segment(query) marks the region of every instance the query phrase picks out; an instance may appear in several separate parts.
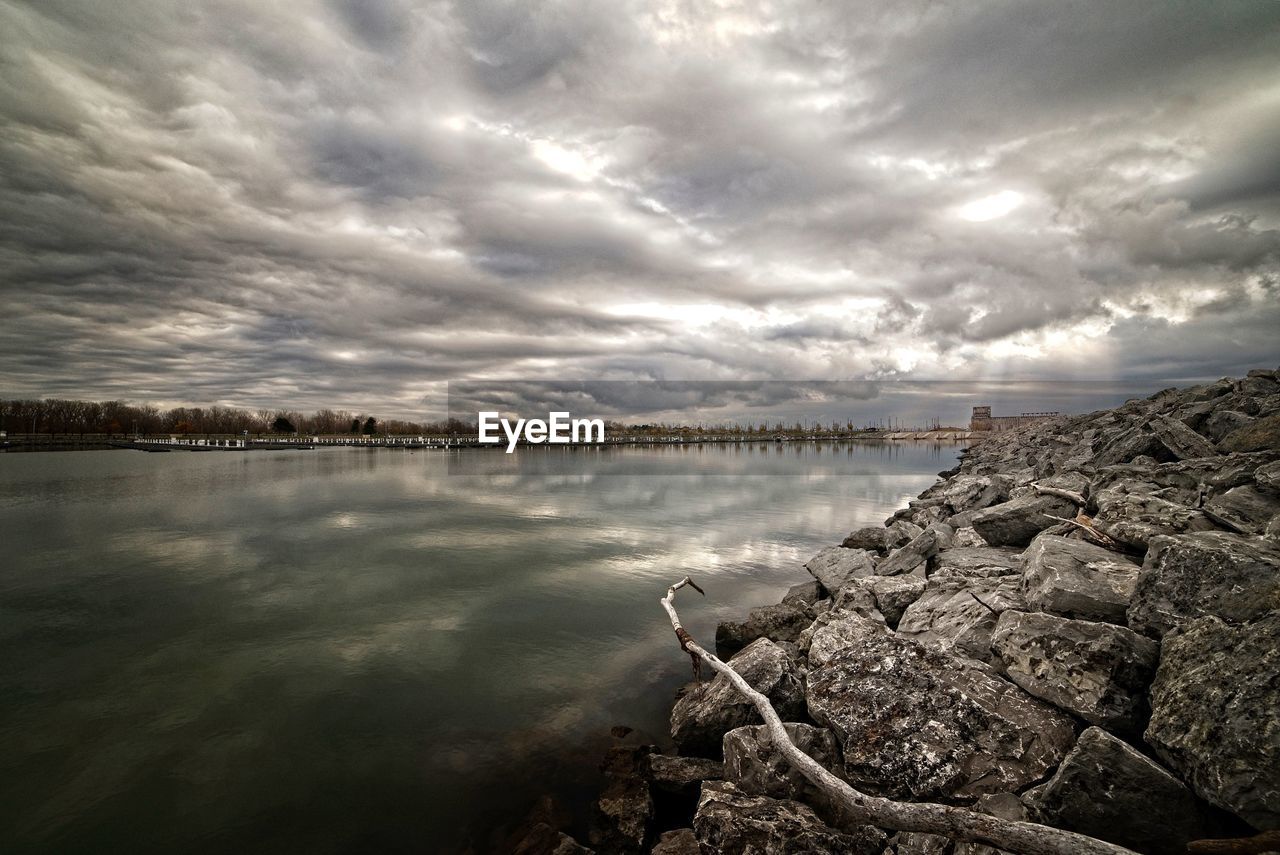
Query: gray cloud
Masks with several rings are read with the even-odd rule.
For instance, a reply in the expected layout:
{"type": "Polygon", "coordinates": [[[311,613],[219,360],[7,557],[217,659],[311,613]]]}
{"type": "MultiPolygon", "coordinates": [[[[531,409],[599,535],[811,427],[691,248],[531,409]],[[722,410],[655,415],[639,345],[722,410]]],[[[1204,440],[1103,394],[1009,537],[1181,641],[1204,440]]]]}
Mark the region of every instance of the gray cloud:
{"type": "MultiPolygon", "coordinates": [[[[362,408],[391,417],[440,412],[447,381],[501,377],[676,380],[1097,379],[1124,385],[1227,374],[1278,359],[1280,248],[1280,99],[1272,82],[1280,41],[1280,6],[1260,2],[883,4],[685,0],[600,3],[585,0],[272,4],[219,0],[191,4],[0,0],[0,396],[119,397],[169,403],[362,408]]],[[[691,397],[688,407],[728,412],[737,402],[691,397]]],[[[600,406],[634,410],[641,402],[604,398],[600,406]]],[[[767,396],[749,407],[801,405],[767,396]]]]}

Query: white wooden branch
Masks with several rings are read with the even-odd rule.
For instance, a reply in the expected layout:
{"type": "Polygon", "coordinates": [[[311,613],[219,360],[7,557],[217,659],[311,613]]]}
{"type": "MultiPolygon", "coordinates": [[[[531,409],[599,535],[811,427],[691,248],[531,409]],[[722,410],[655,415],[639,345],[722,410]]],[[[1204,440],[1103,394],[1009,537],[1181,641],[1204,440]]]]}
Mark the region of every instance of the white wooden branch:
{"type": "Polygon", "coordinates": [[[937,834],[948,838],[987,844],[1024,855],[1137,855],[1130,850],[1076,833],[1033,823],[1006,820],[962,808],[937,804],[900,802],[863,793],[836,776],[796,746],[787,734],[782,722],[766,696],[754,689],[736,670],[701,647],[682,626],[674,606],[674,597],[679,588],[689,585],[702,592],[688,576],[669,588],[661,600],[684,651],[699,658],[728,679],[737,690],[753,704],[763,719],[774,744],[787,760],[827,796],[846,809],[853,820],[891,830],[937,834]]]}
{"type": "Polygon", "coordinates": [[[1084,507],[1088,501],[1079,493],[1064,489],[1042,486],[1033,482],[1031,486],[1036,493],[1044,495],[1048,495],[1062,498],[1075,504],[1080,507],[1084,507]]]}

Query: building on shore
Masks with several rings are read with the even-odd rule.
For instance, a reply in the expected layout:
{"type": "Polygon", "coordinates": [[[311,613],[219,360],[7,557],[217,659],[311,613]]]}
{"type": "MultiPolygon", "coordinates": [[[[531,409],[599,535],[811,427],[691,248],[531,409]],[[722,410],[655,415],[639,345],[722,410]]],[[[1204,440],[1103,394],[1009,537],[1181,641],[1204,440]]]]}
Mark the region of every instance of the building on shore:
{"type": "Polygon", "coordinates": [[[1023,413],[1015,416],[992,416],[990,406],[974,406],[970,426],[971,431],[1001,431],[1059,416],[1059,411],[1023,413]]]}

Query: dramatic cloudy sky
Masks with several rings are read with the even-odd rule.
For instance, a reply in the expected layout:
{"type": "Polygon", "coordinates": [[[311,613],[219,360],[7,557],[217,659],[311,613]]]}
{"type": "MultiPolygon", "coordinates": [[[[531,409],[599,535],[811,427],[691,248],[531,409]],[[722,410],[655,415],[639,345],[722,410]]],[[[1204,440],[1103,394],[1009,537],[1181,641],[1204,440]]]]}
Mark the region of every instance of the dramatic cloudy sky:
{"type": "Polygon", "coordinates": [[[449,379],[1099,379],[1139,389],[1280,362],[1280,2],[791,2],[787,0],[476,0],[405,2],[0,0],[0,396],[53,396],[249,406],[343,406],[403,417],[438,408],[449,379]]]}

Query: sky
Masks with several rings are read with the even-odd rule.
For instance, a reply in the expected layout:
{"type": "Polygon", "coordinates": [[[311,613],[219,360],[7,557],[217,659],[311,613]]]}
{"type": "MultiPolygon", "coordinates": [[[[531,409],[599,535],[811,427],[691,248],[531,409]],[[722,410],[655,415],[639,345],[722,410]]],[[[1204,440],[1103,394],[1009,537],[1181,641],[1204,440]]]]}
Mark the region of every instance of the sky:
{"type": "MultiPolygon", "coordinates": [[[[732,0],[357,2],[0,1],[0,397],[62,397],[305,410],[333,406],[410,419],[440,414],[450,382],[663,381],[962,381],[977,394],[1011,380],[1139,392],[1280,363],[1280,2],[1216,2],[736,2],[732,0]]],[[[1057,393],[1028,394],[1007,408],[1036,409],[1057,393]]],[[[944,421],[981,401],[955,394],[944,421]]],[[[943,408],[924,391],[913,411],[943,408]]]]}

